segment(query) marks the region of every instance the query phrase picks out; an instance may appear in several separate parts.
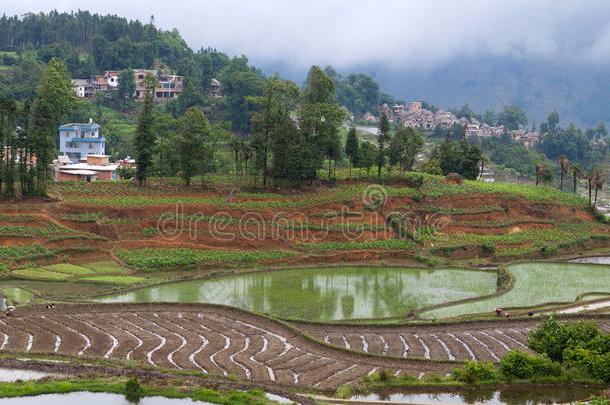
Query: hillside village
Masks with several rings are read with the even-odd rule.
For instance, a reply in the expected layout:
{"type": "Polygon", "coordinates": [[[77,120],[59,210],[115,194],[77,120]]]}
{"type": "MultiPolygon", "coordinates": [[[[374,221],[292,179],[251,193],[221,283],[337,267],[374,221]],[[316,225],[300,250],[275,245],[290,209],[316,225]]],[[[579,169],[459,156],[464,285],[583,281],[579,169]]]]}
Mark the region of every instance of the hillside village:
{"type": "MultiPolygon", "coordinates": [[[[401,123],[406,127],[416,128],[426,132],[433,131],[436,127],[446,130],[455,125],[459,125],[464,127],[466,137],[476,137],[481,138],[498,137],[507,132],[507,128],[503,125],[495,126],[491,126],[474,118],[469,119],[465,117],[458,118],[454,113],[440,109],[434,111],[424,108],[422,101],[413,101],[405,104],[395,104],[391,106],[386,103],[381,105],[378,109],[380,114],[384,113],[388,115],[390,122],[401,123]]],[[[508,131],[514,141],[522,142],[529,149],[534,149],[540,141],[541,135],[539,131],[523,129],[509,130],[508,131]]],[[[373,125],[377,124],[378,118],[369,112],[362,117],[363,120],[373,125]]]]}

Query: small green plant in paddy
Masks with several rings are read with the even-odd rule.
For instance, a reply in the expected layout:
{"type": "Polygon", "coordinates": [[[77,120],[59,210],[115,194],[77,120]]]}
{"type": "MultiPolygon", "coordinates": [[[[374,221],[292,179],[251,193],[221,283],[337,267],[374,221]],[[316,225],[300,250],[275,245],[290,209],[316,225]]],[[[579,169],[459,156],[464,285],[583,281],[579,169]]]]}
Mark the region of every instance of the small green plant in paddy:
{"type": "Polygon", "coordinates": [[[531,262],[515,264],[508,266],[508,270],[513,274],[515,281],[513,288],[506,293],[495,297],[474,302],[454,305],[423,312],[420,316],[427,319],[437,319],[479,313],[486,313],[495,307],[530,307],[537,306],[547,303],[570,303],[583,294],[589,292],[610,292],[610,266],[569,263],[531,262]]]}
{"type": "Polygon", "coordinates": [[[252,264],[265,260],[278,259],[289,257],[295,254],[292,252],[281,250],[237,251],[195,249],[183,248],[164,248],[158,249],[144,248],[146,249],[128,250],[122,250],[118,252],[118,256],[127,264],[144,271],[160,270],[174,268],[181,266],[189,266],[201,264],[216,264],[229,263],[252,264]]]}

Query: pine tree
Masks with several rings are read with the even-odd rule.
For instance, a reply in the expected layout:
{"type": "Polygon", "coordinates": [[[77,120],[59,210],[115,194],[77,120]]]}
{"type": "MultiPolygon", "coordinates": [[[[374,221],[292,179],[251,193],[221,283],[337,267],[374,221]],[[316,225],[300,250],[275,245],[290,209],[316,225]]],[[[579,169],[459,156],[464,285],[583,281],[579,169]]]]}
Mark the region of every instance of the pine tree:
{"type": "Polygon", "coordinates": [[[201,110],[195,107],[191,107],[178,119],[177,126],[177,131],[175,139],[175,147],[180,165],[182,176],[186,186],[189,187],[191,183],[191,179],[198,167],[202,172],[206,165],[205,160],[207,156],[206,151],[206,141],[209,137],[211,132],[209,123],[201,110]]]}
{"type": "Polygon", "coordinates": [[[46,194],[47,183],[49,176],[49,167],[55,155],[57,139],[57,129],[63,117],[67,115],[76,105],[76,99],[72,87],[70,76],[64,63],[58,59],[52,58],[43,72],[37,88],[37,97],[33,104],[32,109],[31,150],[36,159],[35,174],[35,186],[32,192],[42,195],[46,194]]]}
{"type": "Polygon", "coordinates": [[[376,160],[377,164],[378,172],[378,177],[381,177],[381,171],[385,164],[385,144],[390,138],[390,125],[389,120],[385,111],[381,116],[378,127],[378,147],[376,160]]]}
{"type": "Polygon", "coordinates": [[[412,128],[405,127],[398,130],[392,138],[389,147],[388,152],[390,160],[390,164],[394,165],[398,165],[401,173],[412,170],[416,156],[421,150],[423,146],[423,138],[412,128]]]}
{"type": "Polygon", "coordinates": [[[151,168],[156,137],[154,126],[154,107],[153,102],[154,90],[156,86],[156,80],[151,76],[147,76],[144,81],[145,93],[143,104],[142,111],[139,117],[134,140],[137,167],[136,174],[136,180],[140,186],[145,185],[151,168]]]}
{"type": "Polygon", "coordinates": [[[359,144],[355,127],[350,127],[347,136],[345,148],[345,153],[348,158],[350,162],[350,177],[351,175],[351,171],[352,167],[356,167],[358,163],[359,148],[359,144]]]}

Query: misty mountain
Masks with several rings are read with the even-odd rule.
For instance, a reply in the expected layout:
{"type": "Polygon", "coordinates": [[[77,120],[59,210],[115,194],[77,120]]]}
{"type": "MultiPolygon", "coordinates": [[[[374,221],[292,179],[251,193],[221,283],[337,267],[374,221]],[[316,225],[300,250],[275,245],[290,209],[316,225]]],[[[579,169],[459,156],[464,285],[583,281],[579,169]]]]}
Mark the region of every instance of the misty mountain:
{"type": "MultiPolygon", "coordinates": [[[[380,84],[383,91],[403,101],[424,100],[445,109],[456,107],[468,103],[472,109],[481,113],[488,109],[501,110],[505,105],[514,104],[520,105],[526,110],[530,122],[540,123],[555,109],[559,112],[561,124],[565,126],[572,121],[577,125],[594,126],[600,121],[610,122],[610,71],[590,65],[552,63],[546,60],[519,59],[505,56],[499,57],[463,58],[425,69],[391,69],[380,66],[358,66],[348,69],[339,69],[340,73],[358,72],[371,74],[380,84]]],[[[304,80],[306,72],[279,63],[263,66],[267,72],[277,71],[299,83],[304,80]]]]}

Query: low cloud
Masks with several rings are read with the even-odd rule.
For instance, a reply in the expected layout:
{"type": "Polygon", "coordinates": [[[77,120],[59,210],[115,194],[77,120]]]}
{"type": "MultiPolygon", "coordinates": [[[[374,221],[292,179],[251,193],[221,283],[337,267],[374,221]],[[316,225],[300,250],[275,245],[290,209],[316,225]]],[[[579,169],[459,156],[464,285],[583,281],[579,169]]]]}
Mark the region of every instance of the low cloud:
{"type": "Polygon", "coordinates": [[[22,14],[29,11],[70,10],[87,9],[94,12],[116,14],[146,22],[153,14],[157,25],[166,29],[177,28],[192,48],[214,47],[230,54],[245,54],[258,63],[280,63],[300,68],[314,64],[331,64],[339,68],[361,65],[379,65],[389,68],[428,68],[462,56],[479,56],[500,55],[558,61],[606,64],[610,61],[610,2],[602,0],[577,1],[533,0],[366,0],[229,0],[207,1],[188,0],[171,3],[156,0],[142,1],[108,0],[101,2],[70,0],[0,0],[5,14],[22,14]]]}

